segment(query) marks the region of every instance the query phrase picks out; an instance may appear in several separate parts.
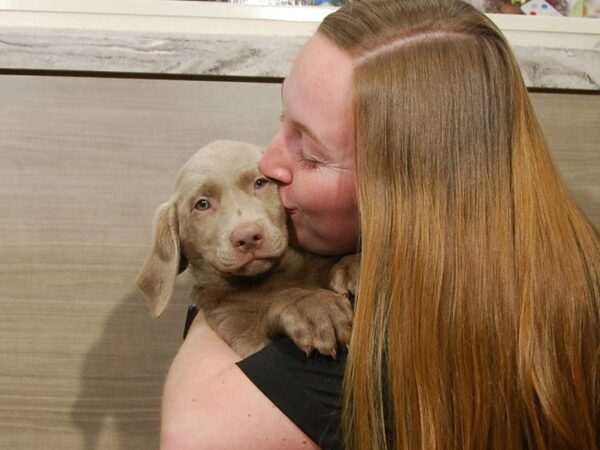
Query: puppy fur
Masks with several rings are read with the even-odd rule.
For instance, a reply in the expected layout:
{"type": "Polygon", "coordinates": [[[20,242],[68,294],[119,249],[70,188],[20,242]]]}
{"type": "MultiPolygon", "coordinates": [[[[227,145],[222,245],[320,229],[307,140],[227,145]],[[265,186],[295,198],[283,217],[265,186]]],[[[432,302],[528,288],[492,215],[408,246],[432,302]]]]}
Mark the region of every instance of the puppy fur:
{"type": "Polygon", "coordinates": [[[263,148],[248,143],[229,141],[216,141],[201,149],[188,160],[179,173],[171,199],[160,206],[156,212],[154,223],[154,245],[137,278],[137,284],[148,300],[152,317],[158,317],[170,301],[177,275],[184,270],[190,270],[195,280],[192,296],[195,303],[203,312],[208,323],[240,356],[244,357],[259,350],[279,335],[287,335],[308,354],[314,350],[335,357],[337,350],[349,344],[353,312],[348,297],[355,287],[357,257],[350,256],[338,262],[333,258],[318,257],[289,248],[285,210],[280,204],[276,184],[266,179],[257,169],[263,148]]]}

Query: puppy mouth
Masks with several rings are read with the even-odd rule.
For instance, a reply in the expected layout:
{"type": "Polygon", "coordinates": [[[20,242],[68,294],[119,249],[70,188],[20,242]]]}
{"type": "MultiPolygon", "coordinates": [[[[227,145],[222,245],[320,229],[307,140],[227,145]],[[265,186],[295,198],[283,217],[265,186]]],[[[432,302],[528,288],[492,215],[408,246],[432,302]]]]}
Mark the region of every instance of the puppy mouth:
{"type": "Polygon", "coordinates": [[[250,276],[248,277],[259,275],[267,271],[277,264],[281,258],[281,255],[272,255],[267,256],[259,255],[248,255],[244,260],[240,261],[239,260],[234,264],[229,264],[225,266],[218,267],[218,269],[221,273],[229,275],[250,276]]]}
{"type": "Polygon", "coordinates": [[[238,270],[246,268],[252,266],[256,266],[265,264],[269,264],[271,265],[276,263],[279,259],[280,258],[270,257],[255,257],[246,262],[241,266],[240,266],[238,270]]]}

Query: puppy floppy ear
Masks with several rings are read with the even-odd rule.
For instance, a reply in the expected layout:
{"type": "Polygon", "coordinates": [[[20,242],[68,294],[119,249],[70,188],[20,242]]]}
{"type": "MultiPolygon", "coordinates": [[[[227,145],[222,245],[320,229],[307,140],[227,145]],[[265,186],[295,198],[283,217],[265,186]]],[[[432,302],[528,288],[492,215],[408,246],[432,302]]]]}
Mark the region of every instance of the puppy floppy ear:
{"type": "Polygon", "coordinates": [[[154,221],[154,248],[146,260],[137,278],[137,284],[148,300],[151,314],[155,319],[163,312],[170,300],[173,292],[176,276],[186,268],[187,262],[185,258],[181,258],[180,251],[179,233],[176,206],[174,202],[166,202],[157,209],[154,221]]]}

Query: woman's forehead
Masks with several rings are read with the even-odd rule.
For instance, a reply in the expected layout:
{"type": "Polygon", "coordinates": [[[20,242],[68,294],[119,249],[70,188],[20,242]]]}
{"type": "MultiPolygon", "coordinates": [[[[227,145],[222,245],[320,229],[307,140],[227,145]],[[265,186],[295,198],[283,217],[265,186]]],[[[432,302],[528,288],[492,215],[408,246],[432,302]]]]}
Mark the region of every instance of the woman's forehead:
{"type": "Polygon", "coordinates": [[[318,34],[311,38],[300,53],[282,87],[282,100],[285,114],[289,119],[300,123],[311,131],[326,147],[336,149],[348,147],[352,143],[347,139],[352,136],[352,91],[351,87],[352,73],[352,60],[326,38],[318,34]]]}

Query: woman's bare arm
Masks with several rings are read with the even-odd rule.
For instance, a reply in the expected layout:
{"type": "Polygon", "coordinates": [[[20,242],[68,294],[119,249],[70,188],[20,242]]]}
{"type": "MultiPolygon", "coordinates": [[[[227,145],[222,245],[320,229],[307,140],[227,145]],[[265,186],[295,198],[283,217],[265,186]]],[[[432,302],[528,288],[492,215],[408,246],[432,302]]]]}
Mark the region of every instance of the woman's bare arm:
{"type": "Polygon", "coordinates": [[[253,384],[235,364],[240,358],[224,341],[209,328],[199,313],[172,364],[166,381],[162,407],[161,450],[198,449],[221,450],[232,449],[245,449],[276,450],[291,449],[314,450],[319,448],[253,384]]]}

